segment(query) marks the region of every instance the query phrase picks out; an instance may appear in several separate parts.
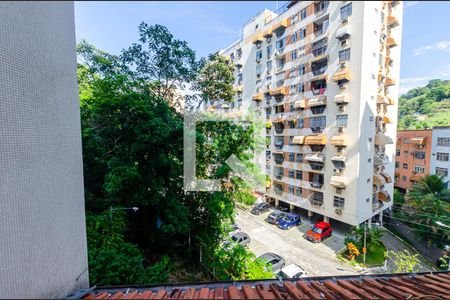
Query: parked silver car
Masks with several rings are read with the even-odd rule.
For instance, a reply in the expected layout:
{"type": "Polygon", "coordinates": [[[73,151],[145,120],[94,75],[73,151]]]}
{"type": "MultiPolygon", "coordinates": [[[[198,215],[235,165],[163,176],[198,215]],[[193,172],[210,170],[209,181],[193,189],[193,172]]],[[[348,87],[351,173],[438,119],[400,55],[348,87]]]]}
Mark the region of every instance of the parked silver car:
{"type": "Polygon", "coordinates": [[[274,253],[268,252],[269,253],[265,253],[258,257],[258,259],[262,259],[268,262],[272,267],[272,271],[273,273],[277,273],[285,266],[285,262],[284,258],[274,253]]]}
{"type": "Polygon", "coordinates": [[[226,240],[223,244],[224,247],[228,247],[232,245],[233,244],[238,244],[245,247],[248,246],[251,240],[249,235],[241,231],[236,231],[232,236],[231,234],[230,239],[226,240]]]}

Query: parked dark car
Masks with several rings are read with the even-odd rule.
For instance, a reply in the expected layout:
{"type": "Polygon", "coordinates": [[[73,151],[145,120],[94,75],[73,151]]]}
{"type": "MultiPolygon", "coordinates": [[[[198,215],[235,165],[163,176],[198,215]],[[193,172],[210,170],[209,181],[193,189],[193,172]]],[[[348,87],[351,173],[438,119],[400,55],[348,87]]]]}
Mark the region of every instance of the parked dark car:
{"type": "Polygon", "coordinates": [[[285,217],[287,214],[284,212],[276,210],[276,211],[271,212],[265,220],[267,222],[271,224],[277,225],[279,220],[285,217]]]}
{"type": "Polygon", "coordinates": [[[285,206],[280,205],[276,207],[276,209],[281,211],[284,212],[289,212],[290,210],[290,208],[286,206],[285,206]]]}
{"type": "Polygon", "coordinates": [[[265,253],[258,257],[258,259],[261,259],[266,261],[272,266],[272,270],[270,270],[274,273],[278,273],[285,265],[285,259],[280,256],[274,253],[268,252],[269,253],[265,253]]]}
{"type": "Polygon", "coordinates": [[[283,218],[279,220],[277,226],[281,229],[287,230],[288,229],[295,226],[297,226],[302,223],[301,222],[300,216],[299,216],[295,214],[288,214],[283,218]]]}
{"type": "Polygon", "coordinates": [[[270,210],[268,209],[272,206],[269,203],[265,202],[261,203],[259,203],[252,208],[251,213],[255,215],[259,215],[270,210]]]}

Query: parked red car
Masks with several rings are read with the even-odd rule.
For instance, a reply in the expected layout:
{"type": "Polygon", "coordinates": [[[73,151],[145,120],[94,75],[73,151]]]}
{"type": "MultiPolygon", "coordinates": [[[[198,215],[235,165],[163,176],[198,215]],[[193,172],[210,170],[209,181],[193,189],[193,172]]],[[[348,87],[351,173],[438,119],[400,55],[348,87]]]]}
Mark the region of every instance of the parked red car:
{"type": "Polygon", "coordinates": [[[306,238],[311,241],[314,242],[319,242],[323,241],[326,237],[331,236],[332,232],[332,229],[330,224],[326,222],[319,222],[314,225],[306,234],[306,238]]]}

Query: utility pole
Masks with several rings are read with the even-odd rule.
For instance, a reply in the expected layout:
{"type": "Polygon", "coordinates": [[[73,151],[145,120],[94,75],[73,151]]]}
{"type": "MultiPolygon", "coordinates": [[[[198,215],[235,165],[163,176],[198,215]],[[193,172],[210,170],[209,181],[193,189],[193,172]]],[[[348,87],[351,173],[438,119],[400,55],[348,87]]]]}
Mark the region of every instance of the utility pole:
{"type": "Polygon", "coordinates": [[[366,259],[366,234],[367,224],[367,220],[364,224],[364,239],[363,254],[363,261],[365,265],[366,259]]]}

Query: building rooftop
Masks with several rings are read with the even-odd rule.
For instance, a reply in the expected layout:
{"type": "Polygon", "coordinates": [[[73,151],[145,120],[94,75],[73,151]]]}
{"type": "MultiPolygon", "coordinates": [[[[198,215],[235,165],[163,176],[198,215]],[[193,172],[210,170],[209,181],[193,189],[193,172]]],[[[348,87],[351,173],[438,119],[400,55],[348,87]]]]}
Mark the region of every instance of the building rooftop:
{"type": "Polygon", "coordinates": [[[450,299],[450,271],[429,273],[349,276],[319,277],[302,278],[301,280],[291,279],[281,281],[277,280],[243,281],[177,284],[138,286],[106,287],[96,287],[73,294],[68,298],[75,299],[131,299],[135,298],[144,299],[408,299],[412,298],[435,299],[450,299]]]}

